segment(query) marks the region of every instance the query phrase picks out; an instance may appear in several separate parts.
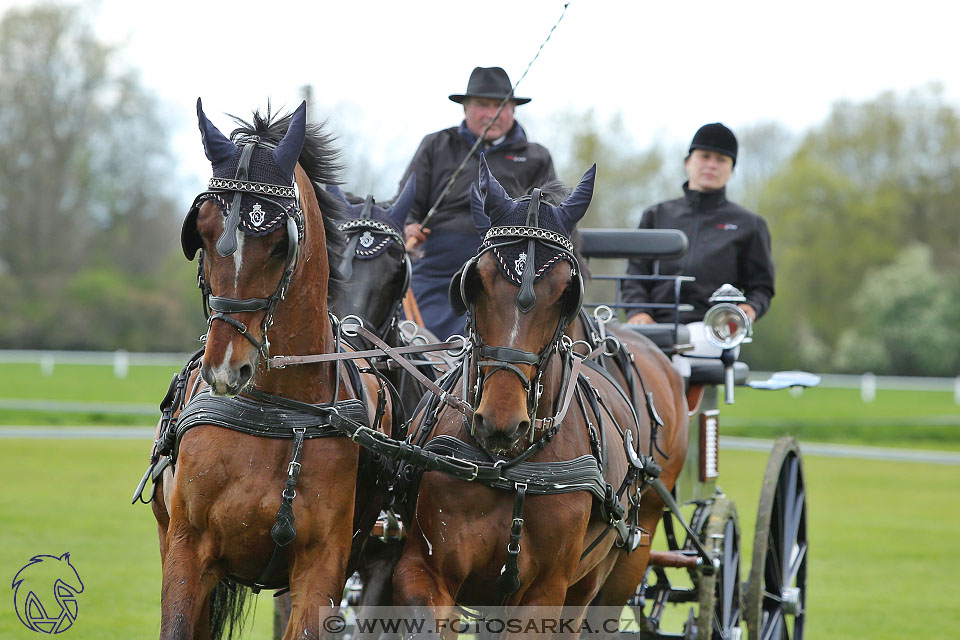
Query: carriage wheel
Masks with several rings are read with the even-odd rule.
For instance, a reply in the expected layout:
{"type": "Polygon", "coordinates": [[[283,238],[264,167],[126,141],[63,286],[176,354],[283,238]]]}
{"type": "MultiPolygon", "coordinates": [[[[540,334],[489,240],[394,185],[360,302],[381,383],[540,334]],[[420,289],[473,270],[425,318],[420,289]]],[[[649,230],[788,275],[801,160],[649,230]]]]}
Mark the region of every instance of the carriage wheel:
{"type": "Polygon", "coordinates": [[[703,540],[706,546],[713,549],[721,563],[713,573],[700,575],[697,588],[699,607],[697,619],[698,640],[739,639],[741,631],[740,545],[740,530],[735,504],[726,498],[717,498],[713,504],[703,532],[703,540]]]}
{"type": "Polygon", "coordinates": [[[802,461],[799,445],[794,438],[782,437],[776,441],[767,465],[759,506],[752,563],[745,599],[746,620],[750,639],[801,640],[803,636],[805,612],[807,542],[806,519],[806,500],[802,461]]]}

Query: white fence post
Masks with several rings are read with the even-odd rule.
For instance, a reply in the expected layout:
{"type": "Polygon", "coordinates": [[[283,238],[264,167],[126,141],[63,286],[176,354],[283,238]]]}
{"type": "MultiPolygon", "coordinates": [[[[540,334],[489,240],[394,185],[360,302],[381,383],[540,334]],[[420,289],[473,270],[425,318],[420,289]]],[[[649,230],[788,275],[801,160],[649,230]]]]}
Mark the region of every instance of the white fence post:
{"type": "Polygon", "coordinates": [[[956,404],[960,405],[960,376],[954,378],[954,398],[956,404]]]}
{"type": "Polygon", "coordinates": [[[55,363],[55,356],[51,353],[47,352],[42,354],[40,360],[40,364],[41,372],[44,377],[49,377],[53,375],[55,363]]]}
{"type": "Polygon", "coordinates": [[[128,376],[130,360],[129,352],[121,349],[114,352],[114,357],[113,364],[115,377],[119,379],[124,379],[128,376]]]}
{"type": "Polygon", "coordinates": [[[863,374],[861,378],[861,398],[864,403],[871,403],[875,400],[877,384],[876,381],[876,376],[872,373],[868,372],[863,374]]]}

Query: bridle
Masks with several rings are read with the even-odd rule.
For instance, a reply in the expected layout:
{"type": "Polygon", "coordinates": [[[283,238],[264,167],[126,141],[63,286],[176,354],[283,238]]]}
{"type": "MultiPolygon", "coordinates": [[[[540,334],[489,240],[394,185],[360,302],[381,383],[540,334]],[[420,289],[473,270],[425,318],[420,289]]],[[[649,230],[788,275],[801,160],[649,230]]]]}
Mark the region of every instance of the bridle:
{"type": "MultiPolygon", "coordinates": [[[[538,420],[535,418],[543,390],[542,379],[548,360],[555,353],[570,356],[570,344],[562,340],[564,330],[577,315],[582,301],[583,289],[582,277],[571,241],[559,233],[537,227],[541,190],[535,189],[530,197],[526,226],[494,227],[486,232],[480,253],[465,265],[458,280],[455,275],[451,290],[454,307],[459,302],[467,311],[467,331],[472,350],[473,373],[475,381],[471,394],[471,406],[477,407],[482,397],[484,384],[495,373],[501,370],[509,371],[517,377],[527,394],[526,405],[529,422],[529,437],[532,441],[538,420]],[[537,276],[535,255],[538,244],[542,249],[556,251],[560,259],[571,263],[574,292],[565,291],[561,317],[550,341],[537,353],[509,347],[485,344],[477,332],[475,306],[469,287],[473,272],[479,260],[485,253],[498,251],[508,246],[526,242],[526,258],[519,292],[514,303],[522,313],[529,313],[537,303],[533,287],[537,276]],[[532,380],[516,365],[530,365],[536,368],[532,380]]],[[[471,420],[470,434],[474,436],[474,425],[471,420]]]]}
{"type": "Polygon", "coordinates": [[[196,197],[187,218],[186,228],[192,216],[194,227],[199,206],[206,200],[213,200],[225,215],[224,228],[216,244],[216,250],[221,257],[232,255],[237,249],[236,235],[240,222],[240,204],[243,194],[251,194],[284,208],[288,241],[285,265],[276,289],[269,297],[238,299],[214,295],[205,275],[204,250],[200,247],[198,265],[198,286],[202,293],[204,314],[207,320],[208,332],[214,321],[222,321],[233,327],[255,347],[269,369],[270,347],[268,331],[272,327],[277,306],[284,298],[298,264],[301,239],[305,237],[305,223],[298,189],[295,180],[288,186],[251,182],[247,180],[252,152],[257,146],[273,150],[277,145],[263,141],[257,136],[247,136],[237,141],[242,153],[234,180],[211,178],[207,189],[196,197]],[[265,311],[261,322],[262,342],[254,337],[244,323],[235,318],[232,314],[265,311]],[[268,197],[292,198],[293,202],[287,206],[268,197]],[[232,193],[233,197],[230,205],[223,196],[232,193]]]}

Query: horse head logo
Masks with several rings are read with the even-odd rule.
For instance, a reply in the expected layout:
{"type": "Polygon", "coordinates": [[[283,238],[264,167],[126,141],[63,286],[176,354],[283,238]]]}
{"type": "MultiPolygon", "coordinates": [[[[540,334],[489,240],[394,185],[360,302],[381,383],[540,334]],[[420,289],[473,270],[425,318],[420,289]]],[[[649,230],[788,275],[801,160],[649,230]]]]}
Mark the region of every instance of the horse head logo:
{"type": "Polygon", "coordinates": [[[32,557],[29,563],[19,570],[13,580],[12,587],[15,593],[16,612],[21,622],[32,631],[48,634],[60,633],[71,627],[77,617],[78,611],[77,596],[83,592],[84,586],[76,570],[70,562],[69,552],[60,556],[40,555],[32,557]]]}

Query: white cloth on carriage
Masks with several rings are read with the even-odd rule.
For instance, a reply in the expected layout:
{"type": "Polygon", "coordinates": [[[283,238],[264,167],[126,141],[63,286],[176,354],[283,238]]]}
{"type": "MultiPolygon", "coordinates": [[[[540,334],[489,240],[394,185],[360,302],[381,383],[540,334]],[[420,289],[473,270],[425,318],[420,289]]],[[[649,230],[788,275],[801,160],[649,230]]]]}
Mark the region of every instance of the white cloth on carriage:
{"type": "MultiPolygon", "coordinates": [[[[707,340],[705,334],[705,323],[701,321],[690,323],[686,325],[690,333],[690,343],[694,345],[693,350],[684,352],[689,355],[719,358],[722,350],[710,344],[707,340]]],[[[672,363],[675,369],[685,378],[689,378],[691,371],[690,359],[681,354],[676,354],[672,356],[672,363]]],[[[739,356],[740,346],[738,345],[734,350],[734,357],[739,356]]]]}

